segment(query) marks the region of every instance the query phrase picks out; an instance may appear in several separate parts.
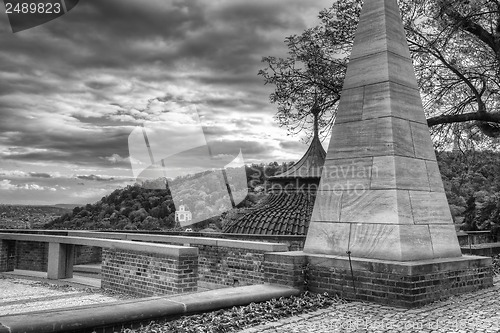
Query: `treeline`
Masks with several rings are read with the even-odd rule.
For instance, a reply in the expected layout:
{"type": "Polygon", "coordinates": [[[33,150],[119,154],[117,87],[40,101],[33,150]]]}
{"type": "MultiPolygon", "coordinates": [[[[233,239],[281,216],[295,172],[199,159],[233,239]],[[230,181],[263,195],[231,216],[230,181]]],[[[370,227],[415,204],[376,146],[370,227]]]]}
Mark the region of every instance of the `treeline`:
{"type": "Polygon", "coordinates": [[[38,228],[57,217],[69,211],[68,210],[60,207],[44,206],[35,206],[13,205],[6,205],[0,204],[0,228],[5,229],[38,228]]]}
{"type": "MultiPolygon", "coordinates": [[[[500,231],[500,153],[488,151],[481,152],[438,152],[437,156],[446,192],[454,220],[465,231],[487,230],[500,231]]],[[[73,209],[73,211],[53,220],[43,227],[58,229],[111,229],[120,230],[124,229],[155,230],[159,229],[170,230],[175,228],[175,205],[170,189],[165,188],[165,180],[157,180],[116,190],[96,203],[73,209]]],[[[214,174],[206,172],[198,175],[181,177],[169,182],[175,190],[175,200],[185,205],[187,209],[216,217],[204,221],[196,225],[197,230],[208,225],[208,223],[218,223],[220,214],[225,207],[223,203],[228,201],[226,188],[214,187],[214,174]]],[[[238,207],[249,207],[259,200],[260,194],[268,185],[267,178],[287,169],[290,165],[273,162],[268,164],[254,164],[245,168],[248,187],[248,194],[238,207]]]]}
{"type": "MultiPolygon", "coordinates": [[[[152,180],[124,188],[116,190],[96,203],[74,208],[71,212],[63,215],[46,224],[44,227],[48,229],[72,229],[95,230],[109,229],[118,230],[171,230],[176,228],[175,217],[176,203],[185,205],[187,210],[192,210],[194,218],[199,217],[200,222],[196,226],[197,230],[206,226],[211,223],[217,223],[221,214],[226,210],[229,201],[227,187],[221,187],[220,173],[207,171],[196,175],[179,177],[168,182],[169,188],[165,179],[152,180]],[[215,218],[203,218],[212,216],[215,218]]],[[[248,207],[253,205],[259,198],[260,187],[265,188],[267,178],[285,170],[291,164],[279,164],[275,162],[266,165],[262,164],[254,164],[250,166],[245,166],[246,183],[247,189],[237,188],[232,187],[232,195],[237,198],[244,199],[237,207],[248,207]],[[249,193],[242,197],[242,193],[249,193]]],[[[234,178],[236,174],[229,169],[227,176],[229,184],[238,184],[234,178]]]]}
{"type": "Polygon", "coordinates": [[[489,151],[471,151],[466,153],[454,152],[441,152],[437,154],[438,161],[451,211],[456,223],[461,225],[461,228],[466,231],[492,230],[494,235],[497,235],[500,228],[500,153],[489,151]]]}

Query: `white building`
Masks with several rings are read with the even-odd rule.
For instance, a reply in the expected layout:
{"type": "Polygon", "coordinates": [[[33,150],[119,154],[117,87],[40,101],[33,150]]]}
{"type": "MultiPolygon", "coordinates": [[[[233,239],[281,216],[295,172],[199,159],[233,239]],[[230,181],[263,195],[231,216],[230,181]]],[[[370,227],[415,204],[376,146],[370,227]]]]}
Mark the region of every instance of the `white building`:
{"type": "Polygon", "coordinates": [[[180,205],[178,210],[175,213],[175,220],[176,224],[177,222],[183,225],[189,224],[189,223],[192,219],[192,214],[190,211],[186,210],[184,205],[180,205]]]}

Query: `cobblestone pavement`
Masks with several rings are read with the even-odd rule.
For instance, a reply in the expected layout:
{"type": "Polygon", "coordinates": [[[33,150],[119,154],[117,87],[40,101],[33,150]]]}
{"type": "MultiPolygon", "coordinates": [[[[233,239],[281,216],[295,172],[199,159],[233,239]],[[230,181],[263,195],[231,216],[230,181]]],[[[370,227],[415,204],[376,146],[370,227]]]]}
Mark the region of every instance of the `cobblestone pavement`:
{"type": "Polygon", "coordinates": [[[118,298],[109,296],[93,291],[92,288],[77,288],[67,285],[59,285],[27,279],[6,277],[0,277],[0,316],[11,314],[25,313],[49,309],[54,309],[116,301],[118,298]]]}
{"type": "Polygon", "coordinates": [[[370,303],[352,302],[347,304],[337,305],[311,313],[301,315],[254,327],[240,331],[240,333],[297,333],[366,332],[387,332],[391,333],[412,332],[443,332],[447,333],[452,332],[466,333],[473,332],[495,333],[500,331],[500,277],[494,279],[494,287],[476,292],[453,297],[446,300],[433,303],[421,308],[408,310],[399,308],[394,308],[370,303]]]}

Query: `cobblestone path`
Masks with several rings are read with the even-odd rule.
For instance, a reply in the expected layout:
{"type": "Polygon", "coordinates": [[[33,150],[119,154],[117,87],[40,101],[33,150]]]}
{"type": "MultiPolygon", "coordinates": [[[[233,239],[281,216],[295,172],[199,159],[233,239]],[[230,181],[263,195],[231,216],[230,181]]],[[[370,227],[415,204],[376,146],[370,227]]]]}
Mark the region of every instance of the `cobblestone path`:
{"type": "Polygon", "coordinates": [[[4,277],[0,279],[0,316],[51,309],[65,308],[69,307],[115,301],[119,298],[108,296],[98,292],[89,292],[81,288],[75,288],[68,286],[61,286],[30,280],[15,278],[6,278],[4,277]]]}
{"type": "Polygon", "coordinates": [[[447,333],[454,332],[465,333],[474,332],[495,333],[500,332],[500,278],[496,277],[492,288],[450,298],[446,300],[433,303],[421,308],[409,310],[384,306],[370,303],[352,302],[347,304],[337,305],[311,313],[301,315],[239,331],[243,333],[315,333],[348,332],[387,332],[391,333],[412,332],[443,332],[447,333]]]}

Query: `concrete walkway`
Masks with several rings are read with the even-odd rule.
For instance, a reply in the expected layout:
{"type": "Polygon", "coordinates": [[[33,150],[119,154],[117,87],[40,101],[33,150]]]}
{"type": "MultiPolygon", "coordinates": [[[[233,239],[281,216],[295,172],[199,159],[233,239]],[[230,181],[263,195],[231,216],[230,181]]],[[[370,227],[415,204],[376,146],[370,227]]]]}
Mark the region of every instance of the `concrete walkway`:
{"type": "Polygon", "coordinates": [[[4,273],[0,278],[0,316],[13,315],[38,311],[63,309],[72,306],[78,306],[96,304],[107,302],[115,302],[120,300],[120,298],[102,294],[98,288],[90,289],[87,285],[58,281],[52,284],[52,281],[38,279],[31,276],[26,276],[7,274],[4,273]]]}
{"type": "Polygon", "coordinates": [[[91,264],[84,264],[74,265],[73,268],[73,273],[76,274],[80,273],[91,274],[98,276],[101,274],[101,268],[102,264],[100,263],[93,263],[91,264]]]}
{"type": "Polygon", "coordinates": [[[95,277],[96,275],[91,274],[87,274],[77,275],[80,273],[75,273],[72,278],[61,279],[55,280],[51,280],[47,279],[47,272],[42,272],[26,270],[20,270],[16,269],[11,272],[3,272],[2,274],[7,277],[17,278],[16,277],[31,279],[30,278],[48,282],[54,284],[77,284],[86,286],[94,288],[101,288],[101,279],[95,277]]]}
{"type": "Polygon", "coordinates": [[[22,332],[26,333],[87,332],[97,328],[105,327],[113,331],[120,331],[124,323],[142,323],[146,324],[155,319],[218,310],[222,308],[249,304],[253,302],[262,302],[275,298],[292,296],[300,293],[297,289],[267,285],[255,285],[241,287],[220,289],[197,293],[178,295],[153,297],[124,301],[61,309],[49,311],[33,312],[24,314],[0,316],[0,333],[11,333],[22,332]]]}
{"type": "Polygon", "coordinates": [[[311,313],[301,315],[254,327],[240,331],[240,333],[295,333],[377,332],[404,333],[408,332],[429,333],[442,332],[447,333],[451,332],[468,333],[472,332],[493,333],[500,333],[500,277],[495,277],[494,281],[495,287],[471,293],[462,295],[428,305],[421,308],[408,310],[369,303],[353,302],[347,304],[337,305],[311,313]]]}
{"type": "MultiPolygon", "coordinates": [[[[97,325],[119,325],[123,321],[138,320],[145,323],[157,317],[215,310],[225,306],[242,305],[297,293],[297,290],[267,286],[255,286],[234,288],[184,295],[156,297],[117,302],[111,298],[94,298],[77,290],[62,290],[56,289],[49,291],[46,285],[39,281],[19,282],[9,285],[1,285],[12,278],[0,279],[0,332],[65,332],[69,327],[83,329],[97,325]],[[88,304],[87,306],[74,307],[72,306],[88,304]]],[[[428,305],[422,308],[409,310],[378,305],[370,303],[352,302],[258,326],[239,331],[243,333],[280,333],[381,332],[397,333],[410,332],[457,332],[461,333],[476,332],[489,333],[500,332],[500,277],[494,277],[495,286],[489,289],[462,295],[428,305]]],[[[62,286],[65,281],[57,280],[62,286]]]]}

